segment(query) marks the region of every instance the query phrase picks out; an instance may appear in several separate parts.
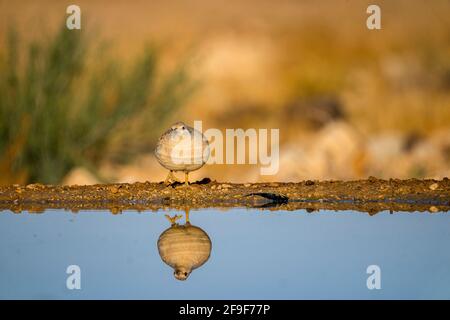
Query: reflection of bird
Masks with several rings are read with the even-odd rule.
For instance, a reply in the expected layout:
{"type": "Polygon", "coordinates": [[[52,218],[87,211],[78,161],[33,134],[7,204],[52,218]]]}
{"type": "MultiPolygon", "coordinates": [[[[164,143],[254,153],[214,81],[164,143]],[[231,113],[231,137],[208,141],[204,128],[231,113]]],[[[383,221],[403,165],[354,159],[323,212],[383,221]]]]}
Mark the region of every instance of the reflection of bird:
{"type": "Polygon", "coordinates": [[[209,157],[210,150],[208,141],[204,135],[199,131],[186,125],[182,122],[177,122],[167,131],[160,137],[155,150],[156,157],[161,165],[170,171],[168,176],[165,182],[176,181],[173,175],[173,171],[181,171],[185,172],[185,184],[188,185],[188,173],[200,168],[205,164],[209,157]]]}
{"type": "Polygon", "coordinates": [[[209,258],[211,251],[212,244],[210,239],[206,232],[200,228],[190,224],[188,212],[186,214],[186,224],[180,225],[175,222],[182,216],[176,216],[172,217],[166,216],[171,223],[171,227],[165,230],[160,236],[157,244],[159,253],[163,261],[174,269],[174,275],[177,280],[186,280],[192,271],[205,263],[209,258]]]}

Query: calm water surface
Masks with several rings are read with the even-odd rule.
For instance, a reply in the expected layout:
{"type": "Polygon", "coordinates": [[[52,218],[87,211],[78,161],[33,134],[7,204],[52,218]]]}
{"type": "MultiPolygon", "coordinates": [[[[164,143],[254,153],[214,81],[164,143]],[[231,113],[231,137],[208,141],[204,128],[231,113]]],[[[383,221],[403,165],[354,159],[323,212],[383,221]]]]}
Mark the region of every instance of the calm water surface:
{"type": "MultiPolygon", "coordinates": [[[[381,212],[373,217],[363,213],[323,211],[310,213],[301,210],[296,212],[237,209],[227,211],[209,210],[190,211],[190,223],[205,231],[211,240],[212,248],[209,259],[191,274],[185,282],[174,278],[172,268],[163,262],[157,247],[158,236],[171,225],[164,215],[185,214],[179,211],[143,212],[126,211],[119,215],[113,215],[107,211],[81,211],[76,214],[60,210],[49,210],[42,214],[16,214],[6,211],[0,212],[0,298],[79,299],[101,298],[152,299],[301,299],[320,298],[405,299],[450,298],[450,213],[397,213],[381,212]],[[78,265],[81,270],[81,290],[69,290],[66,286],[67,275],[66,270],[69,265],[78,265]],[[366,272],[368,265],[378,265],[381,271],[381,289],[368,290],[366,283],[369,276],[366,272]]],[[[184,224],[184,218],[177,222],[184,224]]]]}

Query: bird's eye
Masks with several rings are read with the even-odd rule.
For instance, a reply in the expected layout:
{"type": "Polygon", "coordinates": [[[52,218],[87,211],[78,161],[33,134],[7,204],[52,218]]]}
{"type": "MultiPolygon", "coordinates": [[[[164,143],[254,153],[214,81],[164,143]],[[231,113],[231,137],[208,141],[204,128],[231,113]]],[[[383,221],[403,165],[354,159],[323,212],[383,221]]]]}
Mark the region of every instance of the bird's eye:
{"type": "Polygon", "coordinates": [[[185,126],[182,126],[183,131],[185,128],[185,126]]]}
{"type": "Polygon", "coordinates": [[[184,275],[187,276],[187,272],[185,272],[184,275]]]}

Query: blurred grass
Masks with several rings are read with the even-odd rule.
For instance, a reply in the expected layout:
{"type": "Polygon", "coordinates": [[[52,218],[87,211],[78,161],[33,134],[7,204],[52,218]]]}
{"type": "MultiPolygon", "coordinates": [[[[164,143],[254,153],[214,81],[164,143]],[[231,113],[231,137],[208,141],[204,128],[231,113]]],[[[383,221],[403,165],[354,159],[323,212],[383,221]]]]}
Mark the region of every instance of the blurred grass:
{"type": "Polygon", "coordinates": [[[156,140],[157,133],[171,114],[187,99],[194,88],[194,84],[188,76],[188,61],[182,61],[169,74],[163,75],[158,70],[160,51],[154,46],[149,46],[126,68],[106,54],[103,48],[96,48],[94,41],[77,31],[69,31],[64,25],[48,40],[33,41],[25,44],[20,43],[18,34],[11,28],[5,48],[0,56],[0,152],[3,156],[0,161],[0,183],[25,183],[29,182],[58,183],[74,166],[84,166],[95,174],[97,166],[103,161],[128,161],[132,155],[152,147],[156,140]]]}

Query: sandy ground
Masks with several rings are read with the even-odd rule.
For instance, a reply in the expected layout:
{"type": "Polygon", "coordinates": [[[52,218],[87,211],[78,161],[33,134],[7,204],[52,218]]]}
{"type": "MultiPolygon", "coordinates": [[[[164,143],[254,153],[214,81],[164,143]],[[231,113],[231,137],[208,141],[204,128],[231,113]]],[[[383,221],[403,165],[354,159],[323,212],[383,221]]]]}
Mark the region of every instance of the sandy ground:
{"type": "Polygon", "coordinates": [[[316,181],[308,180],[296,183],[257,183],[237,184],[216,182],[207,178],[193,183],[189,186],[179,183],[168,185],[150,182],[127,184],[114,184],[79,186],[57,186],[34,184],[24,186],[14,185],[0,187],[0,210],[10,210],[17,213],[24,211],[38,213],[50,208],[60,208],[74,211],[89,209],[108,209],[114,214],[121,213],[124,209],[143,210],[176,209],[180,210],[206,208],[216,208],[225,209],[235,207],[257,208],[273,210],[290,210],[305,209],[310,213],[321,209],[338,210],[353,210],[367,212],[371,215],[384,210],[395,211],[426,211],[431,213],[450,211],[450,181],[447,177],[442,180],[420,180],[416,179],[402,180],[395,179],[383,180],[372,177],[366,180],[348,181],[316,181]]]}

